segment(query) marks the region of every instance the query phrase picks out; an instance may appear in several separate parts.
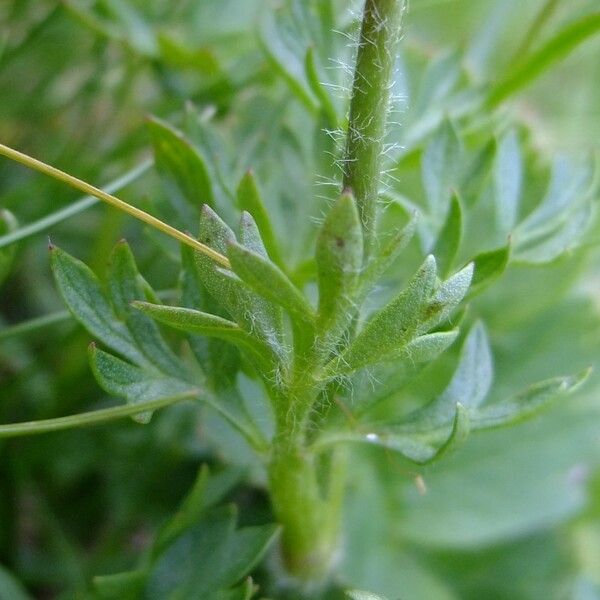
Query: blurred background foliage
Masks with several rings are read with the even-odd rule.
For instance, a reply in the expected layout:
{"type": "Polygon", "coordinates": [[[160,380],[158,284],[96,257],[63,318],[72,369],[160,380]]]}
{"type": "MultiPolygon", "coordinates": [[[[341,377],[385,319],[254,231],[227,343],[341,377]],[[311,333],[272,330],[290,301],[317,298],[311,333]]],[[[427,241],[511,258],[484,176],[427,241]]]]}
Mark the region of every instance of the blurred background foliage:
{"type": "MultiPolygon", "coordinates": [[[[314,230],[337,176],[326,151],[334,152],[349,78],[343,66],[353,55],[347,39],[356,25],[344,2],[263,2],[259,0],[4,0],[0,5],[0,140],[91,182],[104,185],[143,163],[151,155],[152,131],[146,120],[152,114],[181,128],[202,151],[213,182],[211,192],[227,218],[227,200],[247,168],[255,169],[296,281],[309,278],[314,230]],[[323,88],[312,86],[303,67],[311,43],[323,88]]],[[[600,36],[592,37],[493,112],[480,106],[481,93],[569,24],[599,11],[596,0],[411,0],[398,66],[396,127],[390,136],[389,210],[384,226],[393,227],[415,206],[426,208],[419,241],[395,276],[404,277],[444,222],[427,203],[420,167],[454,130],[462,147],[455,171],[463,174],[459,187],[467,207],[465,245],[455,262],[502,245],[513,231],[513,260],[499,282],[472,302],[465,319],[483,318],[489,329],[496,369],[493,397],[502,397],[542,378],[577,372],[597,362],[600,350],[597,219],[587,192],[600,148],[600,36]],[[531,214],[554,176],[559,224],[538,239],[523,225],[490,230],[483,196],[497,194],[519,195],[521,217],[531,214]],[[493,186],[500,148],[522,171],[524,184],[515,192],[493,186]]],[[[415,486],[415,472],[395,458],[374,448],[354,453],[346,518],[346,551],[340,581],[402,599],[501,598],[600,598],[600,380],[594,375],[577,396],[531,423],[472,437],[457,454],[421,472],[428,493],[415,486]]],[[[189,406],[173,406],[143,428],[129,422],[0,442],[0,598],[89,598],[91,576],[130,569],[158,527],[174,511],[201,464],[244,463],[244,451],[227,450],[213,417],[189,406]]],[[[68,318],[50,277],[45,235],[102,272],[111,246],[127,236],[143,273],[156,289],[172,290],[176,248],[108,207],[91,207],[17,242],[14,262],[0,289],[0,423],[23,421],[79,412],[113,402],[97,388],[87,364],[88,334],[68,318]],[[52,322],[41,328],[35,320],[42,317],[52,322]]],[[[78,196],[62,185],[2,160],[0,164],[0,206],[11,211],[23,226],[71,205],[78,196]]],[[[456,347],[429,369],[385,398],[375,408],[388,414],[414,406],[443,390],[458,359],[456,347]]],[[[156,170],[146,168],[120,195],[194,231],[184,213],[170,212],[163,199],[174,192],[156,170]]],[[[238,504],[242,523],[262,522],[269,509],[255,476],[234,487],[229,497],[238,504]]]]}

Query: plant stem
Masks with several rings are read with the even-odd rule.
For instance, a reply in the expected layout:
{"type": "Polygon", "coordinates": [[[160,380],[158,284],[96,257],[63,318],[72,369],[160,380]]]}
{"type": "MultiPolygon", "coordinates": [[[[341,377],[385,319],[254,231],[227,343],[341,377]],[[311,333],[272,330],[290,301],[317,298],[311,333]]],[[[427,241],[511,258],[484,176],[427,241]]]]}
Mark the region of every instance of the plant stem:
{"type": "Polygon", "coordinates": [[[356,199],[364,231],[365,259],[368,258],[374,243],[378,196],[381,177],[381,157],[383,152],[393,72],[404,4],[405,0],[366,0],[363,15],[352,92],[344,165],[343,186],[352,190],[356,199]]]}
{"type": "Polygon", "coordinates": [[[194,389],[175,396],[137,404],[127,404],[69,416],[42,420],[0,425],[0,438],[14,437],[48,432],[103,423],[108,421],[162,408],[178,402],[196,397],[201,391],[194,389]]]}
{"type": "Polygon", "coordinates": [[[215,250],[142,210],[127,203],[116,197],[58,169],[0,143],[0,154],[47,175],[52,177],[101,200],[138,219],[202,253],[208,256],[224,267],[231,268],[227,258],[215,250]]]}

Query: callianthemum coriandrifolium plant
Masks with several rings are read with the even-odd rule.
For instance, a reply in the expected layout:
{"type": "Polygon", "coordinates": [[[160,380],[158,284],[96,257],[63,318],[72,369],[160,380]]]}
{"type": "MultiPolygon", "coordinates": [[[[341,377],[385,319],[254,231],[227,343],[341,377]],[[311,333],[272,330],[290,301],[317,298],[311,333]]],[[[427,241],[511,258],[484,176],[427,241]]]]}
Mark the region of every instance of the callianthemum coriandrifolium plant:
{"type": "MultiPolygon", "coordinates": [[[[342,516],[346,485],[353,475],[351,444],[384,448],[415,472],[463,445],[471,431],[506,426],[531,417],[553,401],[574,391],[588,371],[534,382],[503,399],[490,400],[494,377],[493,354],[479,299],[512,265],[546,265],[583,246],[595,218],[598,182],[594,164],[557,160],[548,176],[546,194],[530,194],[525,179],[534,169],[525,154],[533,152],[522,129],[497,122],[490,110],[549,63],[536,54],[514,75],[482,89],[466,89],[450,100],[444,94],[455,85],[440,80],[459,66],[453,57],[428,65],[415,106],[401,134],[388,124],[404,4],[402,0],[366,0],[362,13],[348,108],[329,93],[337,84],[323,81],[323,52],[331,52],[332,12],[320,6],[318,34],[314,16],[297,5],[305,35],[313,35],[323,46],[308,45],[295,55],[270,14],[260,26],[265,53],[313,123],[316,137],[307,150],[284,130],[279,147],[293,150],[293,162],[260,161],[261,147],[248,154],[260,164],[257,174],[238,163],[209,121],[189,108],[185,120],[189,137],[164,121],[152,118],[147,122],[163,189],[151,202],[152,216],[78,180],[2,146],[0,151],[122,209],[181,243],[180,247],[157,241],[177,263],[177,301],[164,302],[139,272],[131,247],[123,239],[112,249],[103,281],[83,263],[51,243],[50,260],[55,282],[70,312],[97,340],[89,348],[89,364],[100,387],[127,404],[73,416],[0,427],[0,437],[92,424],[127,415],[144,425],[155,410],[186,399],[211,407],[256,457],[257,479],[267,492],[275,524],[237,527],[236,509],[219,504],[242,478],[234,469],[210,476],[204,468],[176,515],[158,532],[135,570],[96,578],[96,592],[106,598],[252,598],[257,589],[246,577],[270,548],[277,548],[266,576],[275,591],[288,587],[292,594],[319,594],[333,581],[344,546],[342,516]],[[454,344],[460,348],[444,385],[416,403],[402,400],[410,381],[446,368],[447,350],[454,344]],[[334,194],[302,196],[315,168],[333,179],[334,194]],[[275,187],[260,180],[279,168],[285,174],[275,187]],[[269,194],[295,197],[277,211],[269,194]],[[320,217],[320,224],[293,221],[299,215],[320,217]],[[288,185],[287,174],[301,178],[303,186],[288,185]],[[305,170],[294,171],[307,155],[305,170]],[[199,221],[197,234],[186,233],[199,221]]],[[[588,37],[593,22],[574,24],[560,48],[588,37]]],[[[17,228],[10,214],[1,214],[2,232],[17,228]]],[[[349,598],[372,598],[367,592],[350,591],[349,598]]],[[[0,275],[12,256],[0,254],[0,275]]],[[[218,450],[227,460],[227,437],[218,450]]]]}

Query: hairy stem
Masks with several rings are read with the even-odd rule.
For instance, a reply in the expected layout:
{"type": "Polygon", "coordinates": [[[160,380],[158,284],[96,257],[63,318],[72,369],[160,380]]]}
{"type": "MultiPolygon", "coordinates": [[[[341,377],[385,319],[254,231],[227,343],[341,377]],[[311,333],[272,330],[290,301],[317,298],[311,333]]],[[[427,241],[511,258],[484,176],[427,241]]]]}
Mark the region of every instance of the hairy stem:
{"type": "Polygon", "coordinates": [[[361,29],[353,85],[346,145],[343,186],[352,190],[356,199],[364,231],[365,258],[368,258],[374,243],[374,232],[377,216],[377,204],[381,175],[381,163],[395,60],[401,20],[405,0],[366,0],[361,29]]]}

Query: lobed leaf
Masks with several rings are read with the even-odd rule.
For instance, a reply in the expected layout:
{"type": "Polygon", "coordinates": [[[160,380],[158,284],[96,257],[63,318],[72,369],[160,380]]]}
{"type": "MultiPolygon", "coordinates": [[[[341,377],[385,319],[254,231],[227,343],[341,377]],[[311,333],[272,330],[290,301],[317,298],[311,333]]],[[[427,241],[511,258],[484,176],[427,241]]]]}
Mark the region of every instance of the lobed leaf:
{"type": "Polygon", "coordinates": [[[311,323],[314,319],[313,310],[305,297],[283,272],[280,268],[268,259],[236,243],[230,243],[228,251],[228,256],[234,272],[253,290],[264,298],[282,307],[289,312],[291,316],[298,319],[304,323],[311,323]]]}
{"type": "Polygon", "coordinates": [[[147,283],[139,273],[132,253],[128,244],[123,240],[114,247],[110,256],[108,272],[108,289],[112,305],[118,317],[124,321],[137,347],[152,364],[162,372],[179,378],[186,379],[188,375],[181,362],[164,341],[154,321],[140,312],[133,309],[131,303],[135,301],[144,300],[149,295],[155,295],[147,283]]]}
{"type": "Polygon", "coordinates": [[[360,443],[378,446],[397,453],[413,463],[423,465],[434,462],[458,447],[467,439],[470,429],[469,411],[457,402],[454,408],[453,417],[450,425],[446,423],[437,425],[426,431],[418,432],[410,432],[392,427],[381,428],[378,424],[362,425],[363,429],[369,426],[373,431],[369,433],[350,431],[327,432],[318,437],[314,443],[314,447],[319,449],[340,443],[360,443]]]}
{"type": "Polygon", "coordinates": [[[333,371],[344,372],[350,372],[366,365],[379,362],[398,355],[412,338],[416,336],[422,312],[434,288],[436,280],[436,264],[433,256],[428,256],[424,263],[409,283],[404,291],[373,317],[369,321],[351,344],[342,354],[336,362],[333,371]]]}
{"type": "Polygon", "coordinates": [[[534,384],[518,394],[513,398],[482,407],[472,415],[473,429],[489,429],[513,424],[530,418],[546,408],[550,403],[575,391],[589,376],[590,369],[573,376],[559,377],[534,384]]]}
{"type": "Polygon", "coordinates": [[[50,253],[51,266],[57,286],[68,308],[75,318],[95,337],[107,346],[135,363],[139,365],[149,366],[149,361],[138,348],[131,334],[124,323],[120,321],[112,308],[104,291],[99,281],[93,272],[86,265],[55,246],[50,246],[50,253]]]}
{"type": "MultiPolygon", "coordinates": [[[[199,276],[203,284],[218,304],[226,309],[229,313],[248,334],[265,343],[279,356],[284,356],[286,351],[283,342],[283,323],[280,309],[270,304],[247,288],[233,272],[218,268],[215,262],[196,252],[195,258],[199,276]]],[[[201,211],[200,238],[202,242],[223,253],[227,252],[228,245],[236,241],[234,233],[208,206],[204,206],[201,211]]],[[[246,228],[245,235],[251,234],[246,228]]]]}
{"type": "Polygon", "coordinates": [[[97,348],[94,343],[89,346],[89,359],[92,370],[100,386],[107,392],[112,395],[125,398],[126,402],[130,404],[140,404],[141,413],[133,418],[142,423],[148,423],[152,414],[142,412],[144,402],[176,397],[197,395],[201,392],[189,383],[172,377],[150,372],[139,367],[135,366],[97,348]]]}
{"type": "Polygon", "coordinates": [[[183,332],[219,338],[229,342],[247,351],[265,367],[271,364],[272,356],[269,348],[243,330],[235,323],[224,318],[188,308],[159,305],[143,302],[133,302],[132,306],[160,322],[183,332]]]}
{"type": "Polygon", "coordinates": [[[237,190],[237,204],[240,209],[249,213],[254,219],[256,223],[268,254],[275,263],[281,267],[283,263],[281,255],[280,247],[267,210],[257,185],[256,179],[252,171],[247,171],[241,180],[237,190]]]}
{"type": "Polygon", "coordinates": [[[214,510],[176,539],[161,555],[155,562],[149,575],[145,590],[148,596],[159,598],[173,596],[183,598],[212,598],[211,594],[235,585],[242,578],[259,562],[274,540],[278,532],[278,527],[274,525],[255,526],[236,529],[237,513],[234,507],[214,510]]]}
{"type": "Polygon", "coordinates": [[[423,321],[419,324],[418,331],[421,333],[427,331],[436,326],[446,321],[464,298],[472,281],[474,265],[470,263],[441,284],[427,304],[425,308],[425,312],[421,316],[423,321]]]}
{"type": "Polygon", "coordinates": [[[410,414],[404,422],[403,428],[407,431],[427,431],[443,425],[451,420],[458,404],[467,409],[477,408],[486,398],[491,386],[493,377],[493,367],[491,351],[487,334],[483,323],[477,322],[471,329],[462,347],[458,364],[450,382],[446,388],[438,398],[428,405],[410,414]]]}

